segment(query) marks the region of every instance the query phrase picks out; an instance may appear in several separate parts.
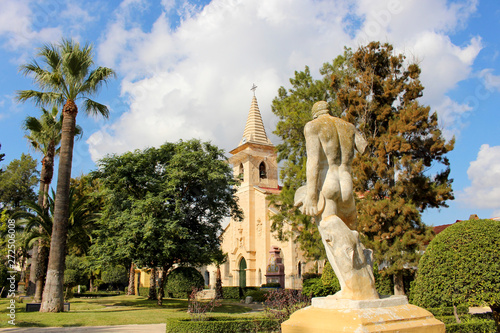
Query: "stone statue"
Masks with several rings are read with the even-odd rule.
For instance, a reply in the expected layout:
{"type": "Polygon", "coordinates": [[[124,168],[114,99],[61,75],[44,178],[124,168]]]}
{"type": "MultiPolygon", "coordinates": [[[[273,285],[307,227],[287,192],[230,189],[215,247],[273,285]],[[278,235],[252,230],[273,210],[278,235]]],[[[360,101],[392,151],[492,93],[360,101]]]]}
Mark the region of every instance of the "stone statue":
{"type": "Polygon", "coordinates": [[[314,104],[312,110],[313,120],[305,125],[304,132],[306,140],[307,162],[306,166],[307,184],[296,191],[295,198],[295,204],[305,214],[315,217],[329,261],[340,282],[341,290],[332,297],[339,299],[364,300],[380,298],[375,288],[372,266],[372,251],[364,248],[355,229],[357,222],[352,177],[352,163],[355,151],[363,153],[367,145],[366,141],[354,125],[336,117],[330,116],[328,103],[323,100],[314,104]]]}

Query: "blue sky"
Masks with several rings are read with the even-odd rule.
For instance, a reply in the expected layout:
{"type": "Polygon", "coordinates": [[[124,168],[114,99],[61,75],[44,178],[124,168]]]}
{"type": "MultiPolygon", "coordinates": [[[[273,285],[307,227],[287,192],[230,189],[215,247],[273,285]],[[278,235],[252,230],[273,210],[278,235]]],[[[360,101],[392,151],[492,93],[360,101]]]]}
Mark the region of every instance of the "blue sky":
{"type": "Polygon", "coordinates": [[[17,90],[35,88],[29,78],[22,77],[18,72],[19,65],[28,62],[41,44],[58,42],[63,37],[94,44],[96,64],[113,68],[119,76],[95,99],[109,106],[112,114],[108,120],[87,117],[81,111],[76,120],[84,129],[83,138],[75,143],[73,177],[95,169],[95,161],[106,155],[193,137],[211,141],[228,151],[235,147],[241,139],[252,95],[250,89],[254,82],[258,87],[256,93],[267,132],[273,142],[278,144],[278,138],[271,134],[277,122],[269,107],[280,86],[290,87],[288,79],[308,65],[315,76],[324,62],[330,61],[343,51],[344,46],[355,48],[372,40],[388,41],[411,62],[417,62],[422,70],[421,80],[426,88],[421,102],[438,113],[442,130],[447,138],[456,137],[455,149],[449,154],[456,200],[449,202],[450,208],[428,210],[422,218],[429,225],[447,224],[475,213],[484,218],[500,216],[500,67],[500,7],[497,1],[393,0],[340,0],[336,1],[304,0],[274,0],[154,1],[126,0],[122,1],[0,0],[0,134],[1,152],[7,154],[3,166],[29,150],[21,125],[27,115],[38,116],[39,112],[31,103],[19,104],[13,99],[17,90]]]}

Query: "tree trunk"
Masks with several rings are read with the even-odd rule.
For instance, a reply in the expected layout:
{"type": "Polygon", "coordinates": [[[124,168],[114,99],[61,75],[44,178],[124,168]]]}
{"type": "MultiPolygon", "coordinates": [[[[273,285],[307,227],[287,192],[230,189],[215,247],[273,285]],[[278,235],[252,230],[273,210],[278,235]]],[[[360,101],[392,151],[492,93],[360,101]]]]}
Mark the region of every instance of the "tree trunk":
{"type": "Polygon", "coordinates": [[[496,324],[497,333],[498,332],[500,332],[500,304],[496,304],[494,305],[490,305],[490,307],[492,311],[493,318],[496,324]]]}
{"type": "Polygon", "coordinates": [[[158,282],[158,289],[159,287],[158,294],[158,300],[157,305],[162,305],[162,300],[165,294],[164,290],[166,281],[166,279],[168,272],[171,267],[170,265],[166,265],[168,266],[163,266],[160,272],[160,274],[158,282]]]}
{"type": "Polygon", "coordinates": [[[397,272],[397,273],[393,275],[394,287],[394,295],[406,295],[405,293],[404,286],[403,273],[401,272],[397,272]]]}
{"type": "Polygon", "coordinates": [[[38,257],[39,259],[38,264],[38,268],[36,272],[36,285],[34,297],[35,302],[42,302],[42,296],[47,269],[47,265],[49,248],[40,241],[38,247],[38,257]]]}
{"type": "Polygon", "coordinates": [[[130,267],[129,276],[129,283],[128,288],[127,295],[135,295],[135,267],[133,262],[132,262],[130,267]]]}
{"type": "Polygon", "coordinates": [[[154,266],[151,268],[150,277],[150,286],[149,291],[148,300],[153,300],[157,298],[156,287],[156,269],[154,266]]]}
{"type": "Polygon", "coordinates": [[[216,294],[216,299],[223,299],[223,292],[221,274],[220,265],[217,265],[216,280],[215,292],[216,294]]]}
{"type": "Polygon", "coordinates": [[[164,296],[164,286],[165,276],[166,274],[165,267],[161,267],[159,272],[158,285],[157,304],[157,305],[161,306],[162,304],[162,300],[164,296]]]}
{"type": "MultiPolygon", "coordinates": [[[[39,253],[38,246],[38,242],[35,242],[32,249],[32,255],[31,262],[29,279],[27,289],[27,296],[31,296],[35,295],[36,289],[36,282],[38,267],[38,260],[39,262],[38,253],[39,253]]],[[[46,173],[45,161],[46,157],[44,157],[42,161],[42,167],[40,181],[38,199],[37,204],[41,207],[43,207],[44,198],[45,194],[45,183],[44,179],[46,178],[46,173]]]]}
{"type": "Polygon", "coordinates": [[[69,99],[63,107],[63,118],[60,153],[56,196],[54,206],[54,217],[46,282],[45,284],[40,312],[60,312],[64,311],[64,290],[63,286],[68,222],[69,210],[69,197],[73,149],[77,110],[76,104],[69,99]]]}

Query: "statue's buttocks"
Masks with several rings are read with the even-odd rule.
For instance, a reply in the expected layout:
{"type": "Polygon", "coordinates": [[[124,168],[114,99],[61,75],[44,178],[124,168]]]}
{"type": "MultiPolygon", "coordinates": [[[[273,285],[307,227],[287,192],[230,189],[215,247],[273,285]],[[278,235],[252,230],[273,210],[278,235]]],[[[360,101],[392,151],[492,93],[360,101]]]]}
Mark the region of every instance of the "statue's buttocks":
{"type": "Polygon", "coordinates": [[[295,205],[300,207],[301,211],[306,214],[315,217],[329,261],[340,282],[341,289],[334,297],[357,300],[375,299],[379,298],[375,288],[372,266],[372,253],[361,244],[356,228],[356,212],[351,171],[355,150],[363,153],[367,144],[365,140],[357,130],[354,125],[328,114],[328,104],[322,100],[314,105],[312,111],[314,119],[305,125],[304,132],[306,140],[307,160],[307,184],[296,191],[295,205]]]}

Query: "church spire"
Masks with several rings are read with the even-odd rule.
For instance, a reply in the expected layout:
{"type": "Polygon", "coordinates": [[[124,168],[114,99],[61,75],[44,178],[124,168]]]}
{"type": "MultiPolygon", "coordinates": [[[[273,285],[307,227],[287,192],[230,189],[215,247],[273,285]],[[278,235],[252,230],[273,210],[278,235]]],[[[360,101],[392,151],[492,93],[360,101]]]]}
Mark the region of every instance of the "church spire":
{"type": "Polygon", "coordinates": [[[239,144],[240,146],[248,142],[263,144],[268,145],[272,145],[271,141],[267,137],[260,112],[255,94],[255,89],[257,88],[254,84],[251,89],[254,93],[246,124],[243,135],[243,137],[239,144]]]}

